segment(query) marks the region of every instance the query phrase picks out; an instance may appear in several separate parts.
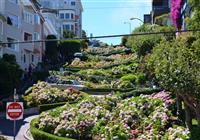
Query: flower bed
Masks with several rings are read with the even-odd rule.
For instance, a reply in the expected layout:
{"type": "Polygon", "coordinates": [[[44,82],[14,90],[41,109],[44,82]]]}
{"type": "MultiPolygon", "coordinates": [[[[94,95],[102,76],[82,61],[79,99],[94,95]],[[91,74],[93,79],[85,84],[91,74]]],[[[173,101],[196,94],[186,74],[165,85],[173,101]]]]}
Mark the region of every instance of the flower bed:
{"type": "Polygon", "coordinates": [[[112,65],[121,65],[127,63],[136,59],[136,56],[134,54],[126,55],[122,55],[116,54],[118,55],[114,55],[110,56],[110,59],[112,59],[112,61],[108,60],[110,61],[104,60],[94,59],[87,61],[81,61],[80,59],[76,59],[69,65],[65,67],[67,68],[82,68],[84,69],[89,68],[87,69],[92,68],[96,69],[100,68],[109,67],[112,65]]]}
{"type": "Polygon", "coordinates": [[[114,54],[124,53],[124,52],[128,49],[122,46],[120,47],[114,47],[108,46],[110,47],[96,48],[89,48],[86,50],[86,54],[87,53],[95,55],[102,55],[106,56],[114,54]]]}
{"type": "Polygon", "coordinates": [[[35,127],[41,131],[61,137],[66,138],[80,139],[109,140],[120,140],[135,139],[139,140],[150,139],[189,139],[189,132],[186,128],[176,125],[172,115],[170,111],[162,100],[143,96],[129,98],[124,100],[121,100],[113,96],[106,96],[101,98],[95,97],[89,97],[76,104],[72,105],[68,103],[62,107],[41,114],[35,127]]]}
{"type": "Polygon", "coordinates": [[[26,93],[29,95],[24,96],[25,101],[27,101],[28,106],[36,106],[44,104],[49,104],[63,102],[77,102],[83,99],[87,94],[76,90],[71,88],[64,90],[63,90],[56,88],[52,88],[48,83],[44,82],[39,82],[36,84],[27,91],[30,93],[26,93]]]}

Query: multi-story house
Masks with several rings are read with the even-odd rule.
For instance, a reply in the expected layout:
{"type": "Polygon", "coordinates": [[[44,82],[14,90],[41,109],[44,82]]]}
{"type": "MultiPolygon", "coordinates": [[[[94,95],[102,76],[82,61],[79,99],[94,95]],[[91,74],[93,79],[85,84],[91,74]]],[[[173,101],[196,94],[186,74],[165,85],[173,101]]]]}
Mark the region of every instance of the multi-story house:
{"type": "Polygon", "coordinates": [[[156,23],[155,22],[155,18],[164,14],[166,14],[170,12],[170,0],[152,0],[152,9],[151,14],[152,18],[151,16],[152,24],[156,23]]]}
{"type": "Polygon", "coordinates": [[[58,11],[53,9],[43,8],[42,7],[40,11],[45,19],[45,23],[43,24],[45,24],[44,28],[46,37],[48,35],[54,35],[58,38],[61,38],[63,34],[62,27],[61,29],[62,25],[62,22],[59,17],[58,15],[58,11]]]}
{"type": "MultiPolygon", "coordinates": [[[[55,25],[57,31],[60,32],[61,36],[62,36],[64,30],[68,30],[73,32],[77,37],[81,37],[82,35],[82,15],[83,9],[82,5],[81,0],[51,0],[53,1],[47,0],[39,0],[40,3],[42,7],[41,8],[41,9],[46,9],[57,10],[56,15],[59,19],[59,20],[55,18],[53,19],[57,21],[51,21],[54,22],[61,23],[61,26],[57,25],[56,27],[55,25]]],[[[47,17],[52,19],[53,15],[50,15],[50,13],[47,17]]],[[[46,15],[48,14],[44,12],[41,13],[45,13],[46,15]]],[[[49,12],[52,13],[52,12],[53,11],[49,12]]],[[[44,11],[46,10],[42,10],[44,11]]],[[[47,10],[45,11],[47,12],[47,10]]]]}
{"type": "Polygon", "coordinates": [[[3,26],[2,35],[2,41],[5,42],[11,42],[2,48],[2,54],[12,54],[16,56],[16,60],[19,65],[20,65],[22,69],[28,68],[31,65],[36,67],[38,63],[42,61],[42,54],[44,50],[44,45],[42,42],[32,43],[15,43],[17,42],[26,41],[39,40],[43,39],[43,26],[44,20],[43,18],[34,6],[29,0],[0,0],[0,14],[7,19],[5,20],[1,20],[1,26],[3,26]]]}

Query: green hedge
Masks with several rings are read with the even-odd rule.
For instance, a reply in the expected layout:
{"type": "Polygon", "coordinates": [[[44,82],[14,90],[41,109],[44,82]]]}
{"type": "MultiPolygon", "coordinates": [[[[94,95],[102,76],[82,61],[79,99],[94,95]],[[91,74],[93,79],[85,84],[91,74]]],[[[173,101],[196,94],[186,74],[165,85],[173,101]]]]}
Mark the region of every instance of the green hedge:
{"type": "Polygon", "coordinates": [[[134,88],[120,89],[104,88],[95,89],[91,88],[86,88],[82,90],[80,90],[87,93],[88,92],[110,92],[114,91],[127,92],[134,90],[136,89],[134,88]]]}
{"type": "Polygon", "coordinates": [[[119,94],[121,95],[119,96],[123,99],[128,98],[134,96],[140,96],[141,94],[148,95],[156,92],[160,92],[162,90],[159,88],[154,89],[152,88],[140,88],[142,89],[138,89],[131,91],[119,94]]]}
{"type": "Polygon", "coordinates": [[[39,119],[33,119],[30,124],[30,131],[34,140],[75,140],[73,139],[67,138],[55,136],[55,135],[42,131],[37,128],[38,120],[39,119]]]}
{"type": "Polygon", "coordinates": [[[39,112],[41,112],[49,110],[57,107],[62,106],[66,104],[66,102],[62,102],[58,103],[48,104],[39,105],[39,112]]]}
{"type": "Polygon", "coordinates": [[[96,68],[92,67],[77,67],[65,66],[65,70],[67,70],[73,72],[77,72],[81,70],[94,69],[109,69],[113,67],[116,67],[122,65],[128,65],[132,63],[134,61],[130,60],[129,61],[117,64],[110,65],[108,66],[104,66],[96,68]]]}

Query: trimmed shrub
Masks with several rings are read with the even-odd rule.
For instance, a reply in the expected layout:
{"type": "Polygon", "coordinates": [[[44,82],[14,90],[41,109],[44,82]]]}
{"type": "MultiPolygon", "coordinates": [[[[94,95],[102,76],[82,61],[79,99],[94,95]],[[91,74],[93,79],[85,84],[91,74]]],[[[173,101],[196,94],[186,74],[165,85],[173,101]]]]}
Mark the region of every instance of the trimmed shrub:
{"type": "Polygon", "coordinates": [[[65,60],[69,59],[69,60],[73,58],[74,57],[74,53],[82,51],[81,50],[81,42],[79,41],[74,40],[71,40],[67,41],[61,41],[59,45],[61,55],[64,61],[65,60]]]}
{"type": "Polygon", "coordinates": [[[149,88],[140,88],[142,89],[137,89],[132,91],[120,94],[119,96],[123,99],[135,96],[140,96],[141,94],[146,95],[148,95],[156,92],[160,92],[162,90],[158,88],[157,89],[149,88]]]}
{"type": "Polygon", "coordinates": [[[30,131],[32,135],[35,140],[73,140],[73,139],[61,137],[56,136],[52,134],[47,133],[42,131],[37,128],[38,123],[38,119],[35,119],[31,121],[30,126],[30,131]]]}
{"type": "Polygon", "coordinates": [[[133,74],[129,74],[127,75],[126,75],[122,77],[121,78],[122,81],[130,81],[131,83],[135,83],[136,82],[137,76],[133,74]]]}
{"type": "MultiPolygon", "coordinates": [[[[57,64],[56,63],[58,59],[58,42],[56,41],[47,41],[46,43],[45,41],[46,48],[45,53],[45,57],[47,61],[53,64],[57,64]]],[[[54,35],[48,35],[46,39],[49,40],[54,40],[58,38],[54,35]]]]}
{"type": "Polygon", "coordinates": [[[49,110],[57,107],[62,106],[66,104],[66,102],[62,102],[58,103],[48,104],[39,105],[39,112],[41,112],[49,110]]]}

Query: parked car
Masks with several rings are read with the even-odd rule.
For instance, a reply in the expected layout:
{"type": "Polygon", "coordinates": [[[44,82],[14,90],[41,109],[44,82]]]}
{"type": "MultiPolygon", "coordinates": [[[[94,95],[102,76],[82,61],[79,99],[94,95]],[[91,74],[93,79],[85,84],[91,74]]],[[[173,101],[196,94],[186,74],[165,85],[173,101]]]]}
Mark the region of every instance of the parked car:
{"type": "Polygon", "coordinates": [[[80,52],[76,52],[78,53],[74,53],[74,57],[78,57],[78,58],[83,56],[84,55],[80,52]]]}
{"type": "Polygon", "coordinates": [[[83,85],[79,82],[75,80],[65,80],[58,78],[60,77],[53,76],[49,76],[46,81],[51,85],[51,86],[65,89],[68,88],[73,88],[78,90],[82,90],[84,87],[84,85],[83,85]]]}

